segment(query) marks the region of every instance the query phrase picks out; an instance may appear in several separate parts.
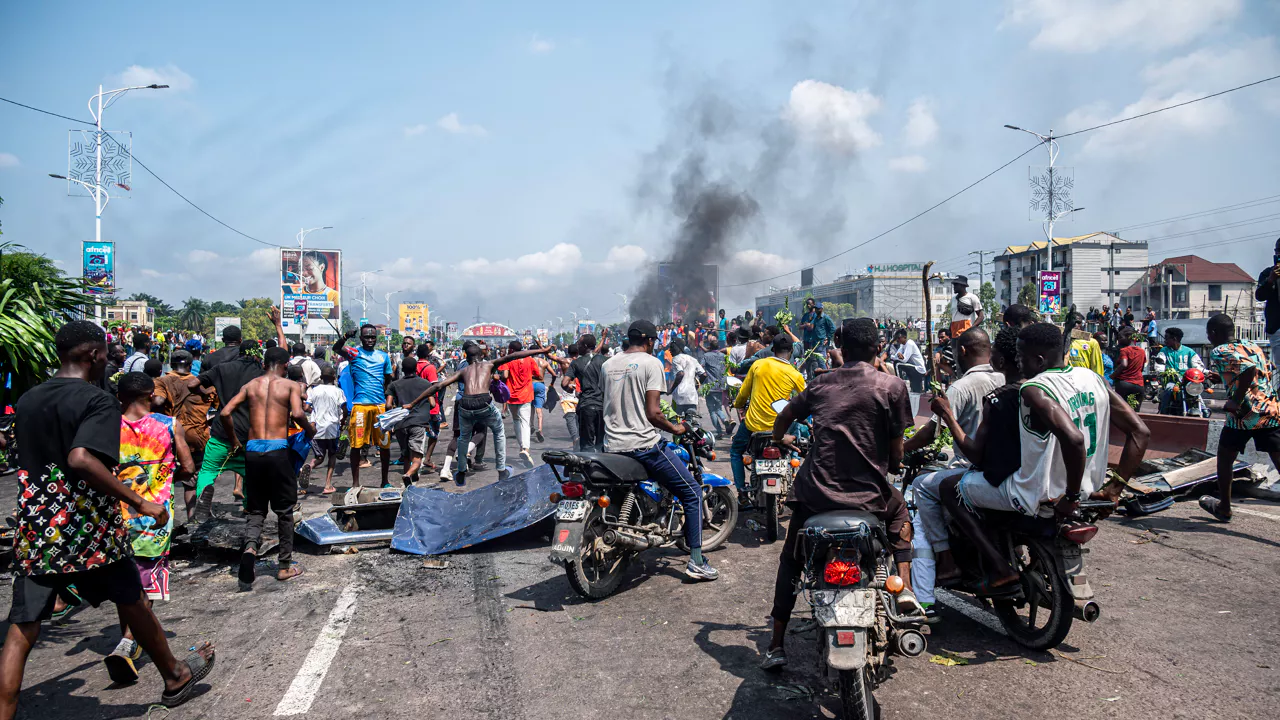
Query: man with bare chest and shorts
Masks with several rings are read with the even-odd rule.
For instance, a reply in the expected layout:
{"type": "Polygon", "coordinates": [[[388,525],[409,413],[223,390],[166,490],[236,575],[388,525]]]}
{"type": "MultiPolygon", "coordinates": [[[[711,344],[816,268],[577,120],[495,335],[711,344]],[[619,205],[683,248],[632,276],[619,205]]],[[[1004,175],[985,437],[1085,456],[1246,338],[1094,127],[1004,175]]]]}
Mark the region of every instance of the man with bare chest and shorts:
{"type": "Polygon", "coordinates": [[[456,401],[459,435],[457,450],[458,472],[454,475],[455,485],[465,485],[467,449],[475,427],[480,426],[488,427],[490,436],[494,439],[496,461],[500,480],[505,479],[510,475],[506,466],[505,433],[502,417],[494,406],[489,387],[495,371],[503,365],[512,361],[550,352],[551,348],[540,348],[509,353],[496,360],[482,360],[484,350],[478,345],[468,342],[464,347],[468,366],[430,387],[404,408],[411,410],[418,402],[423,402],[443,388],[459,381],[465,393],[456,401]]]}
{"type": "Polygon", "coordinates": [[[292,563],[294,508],[297,501],[296,473],[288,445],[288,433],[291,421],[302,428],[308,441],[317,432],[304,411],[300,385],[285,378],[289,357],[287,349],[269,348],[264,354],[265,374],[247,383],[221,410],[220,419],[233,441],[239,443],[232,429],[232,414],[242,403],[248,403],[250,428],[245,451],[246,472],[244,486],[248,518],[238,580],[247,587],[255,580],[255,565],[268,506],[276,515],[278,523],[279,549],[277,580],[288,580],[302,574],[303,568],[292,563]]]}

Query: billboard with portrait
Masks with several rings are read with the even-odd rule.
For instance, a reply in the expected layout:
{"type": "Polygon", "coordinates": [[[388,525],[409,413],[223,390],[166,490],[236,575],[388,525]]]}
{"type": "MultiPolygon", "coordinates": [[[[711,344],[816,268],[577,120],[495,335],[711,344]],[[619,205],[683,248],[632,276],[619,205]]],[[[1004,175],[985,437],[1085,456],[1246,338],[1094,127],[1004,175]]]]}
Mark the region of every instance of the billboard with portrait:
{"type": "Polygon", "coordinates": [[[281,264],[281,303],[282,323],[287,331],[295,331],[304,316],[308,321],[304,330],[310,334],[333,334],[341,316],[340,285],[340,271],[341,252],[337,250],[299,250],[282,248],[280,254],[281,264]]]}
{"type": "Polygon", "coordinates": [[[82,245],[82,277],[86,280],[88,294],[110,294],[115,292],[115,265],[114,242],[107,242],[85,241],[82,245]]]}
{"type": "Polygon", "coordinates": [[[399,332],[403,335],[424,339],[429,331],[429,306],[424,303],[400,303],[399,308],[399,332]]]}

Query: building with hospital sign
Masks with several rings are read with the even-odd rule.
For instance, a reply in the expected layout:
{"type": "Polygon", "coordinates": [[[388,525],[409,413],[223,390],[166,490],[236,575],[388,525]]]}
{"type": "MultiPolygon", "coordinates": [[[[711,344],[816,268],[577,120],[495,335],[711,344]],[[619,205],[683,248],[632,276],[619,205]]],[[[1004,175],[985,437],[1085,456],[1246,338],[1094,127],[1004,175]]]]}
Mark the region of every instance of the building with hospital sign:
{"type": "MultiPolygon", "coordinates": [[[[755,301],[756,312],[768,319],[784,308],[785,301],[789,301],[791,311],[798,319],[802,313],[805,299],[810,296],[823,303],[838,303],[851,305],[855,316],[900,320],[916,319],[924,316],[922,277],[925,263],[896,263],[867,266],[860,272],[843,275],[832,282],[821,284],[814,283],[812,270],[803,271],[800,285],[782,289],[770,288],[770,294],[757,297],[755,301]]],[[[932,314],[936,320],[944,312],[952,294],[951,276],[931,281],[932,314]]]]}

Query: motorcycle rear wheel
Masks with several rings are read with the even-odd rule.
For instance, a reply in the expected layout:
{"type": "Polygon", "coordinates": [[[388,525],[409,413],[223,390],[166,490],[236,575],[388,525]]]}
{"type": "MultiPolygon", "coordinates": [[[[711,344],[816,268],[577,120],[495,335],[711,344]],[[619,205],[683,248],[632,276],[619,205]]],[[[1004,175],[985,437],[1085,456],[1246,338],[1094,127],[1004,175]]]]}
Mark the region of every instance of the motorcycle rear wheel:
{"type": "Polygon", "coordinates": [[[766,535],[769,542],[773,542],[777,541],[780,535],[780,522],[779,518],[780,502],[780,497],[777,495],[768,495],[765,501],[765,523],[766,535]]]}
{"type": "MultiPolygon", "coordinates": [[[[733,486],[717,487],[704,487],[703,510],[703,527],[702,548],[703,552],[709,552],[718,548],[725,543],[736,524],[738,514],[737,493],[733,486]]],[[[676,545],[685,552],[690,551],[682,533],[676,545]]]]}
{"type": "Polygon", "coordinates": [[[593,508],[587,519],[580,546],[578,559],[565,562],[566,577],[574,591],[584,598],[593,601],[605,598],[616,592],[622,581],[633,557],[632,552],[619,548],[609,549],[603,542],[604,526],[599,509],[593,508]]]}
{"type": "Polygon", "coordinates": [[[839,692],[842,704],[842,720],[873,720],[876,716],[876,705],[870,680],[870,672],[868,665],[858,669],[839,671],[839,692]]]}
{"type": "Polygon", "coordinates": [[[1056,647],[1066,638],[1072,625],[1074,600],[1067,580],[1060,570],[1052,550],[1041,542],[1029,540],[1015,547],[1011,560],[1021,576],[1020,583],[1025,598],[1020,608],[1016,600],[1004,598],[993,598],[992,602],[997,616],[1012,639],[1019,644],[1030,649],[1042,651],[1056,647]],[[1025,554],[1018,552],[1018,547],[1025,548],[1025,554]]]}

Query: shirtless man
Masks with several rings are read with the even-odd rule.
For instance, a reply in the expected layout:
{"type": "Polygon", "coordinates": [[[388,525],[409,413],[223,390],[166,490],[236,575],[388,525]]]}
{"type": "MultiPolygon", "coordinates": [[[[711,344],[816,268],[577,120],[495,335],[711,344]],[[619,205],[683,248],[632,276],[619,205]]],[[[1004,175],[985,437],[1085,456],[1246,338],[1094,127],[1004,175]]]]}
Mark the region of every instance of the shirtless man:
{"type": "Polygon", "coordinates": [[[551,348],[538,348],[509,353],[495,360],[482,360],[484,349],[479,344],[467,343],[464,349],[468,366],[428,388],[404,407],[410,411],[417,403],[425,401],[443,388],[460,381],[466,392],[457,402],[459,429],[457,452],[458,471],[454,476],[456,486],[465,485],[467,448],[474,429],[478,424],[487,427],[494,442],[495,457],[499,474],[499,480],[505,480],[510,474],[506,466],[505,431],[502,418],[495,407],[489,389],[494,374],[502,365],[518,359],[549,353],[551,348]]]}
{"type": "Polygon", "coordinates": [[[279,347],[268,349],[264,354],[265,374],[247,383],[221,410],[220,418],[229,435],[238,444],[232,425],[232,413],[242,404],[247,403],[250,417],[249,439],[245,448],[247,522],[244,547],[240,563],[239,578],[244,587],[250,586],[255,578],[255,563],[268,507],[277,515],[279,544],[278,580],[284,581],[301,575],[304,568],[291,562],[293,545],[293,510],[297,500],[296,471],[289,451],[288,432],[291,421],[302,428],[308,441],[315,435],[315,429],[304,411],[300,384],[286,379],[289,351],[279,347]]]}

